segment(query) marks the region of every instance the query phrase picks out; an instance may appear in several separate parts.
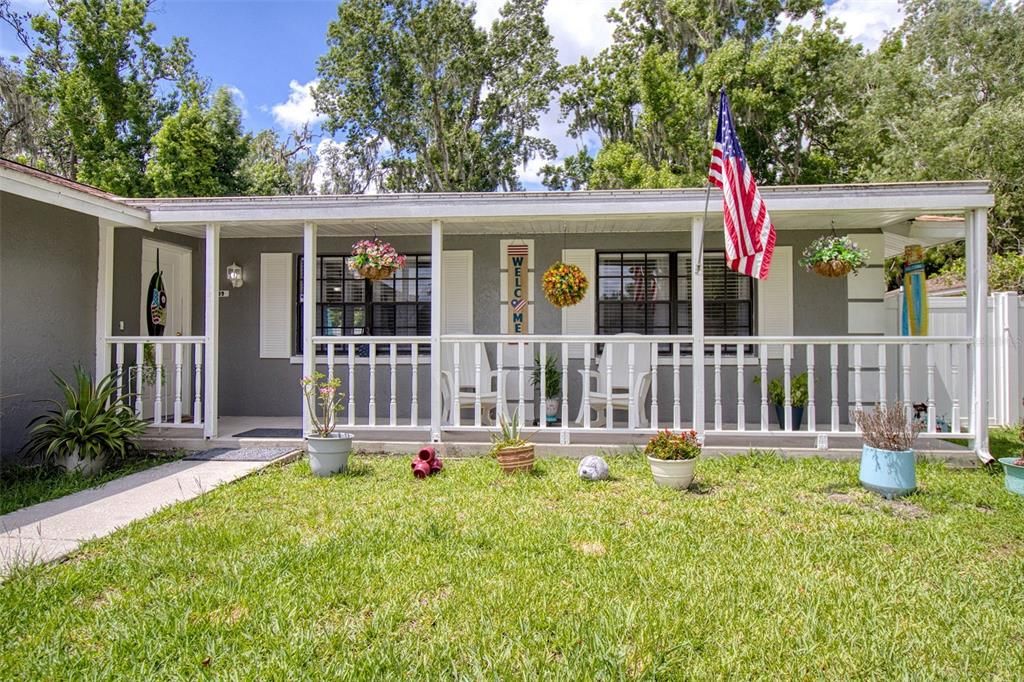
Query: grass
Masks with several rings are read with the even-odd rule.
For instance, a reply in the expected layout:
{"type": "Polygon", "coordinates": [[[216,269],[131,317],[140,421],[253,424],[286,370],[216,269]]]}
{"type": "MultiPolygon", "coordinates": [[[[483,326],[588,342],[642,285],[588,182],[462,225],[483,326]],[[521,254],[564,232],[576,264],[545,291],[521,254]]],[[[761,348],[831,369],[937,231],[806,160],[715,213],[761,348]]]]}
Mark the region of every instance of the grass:
{"type": "Polygon", "coordinates": [[[990,451],[993,456],[997,458],[1008,457],[1017,457],[1024,456],[1024,441],[1021,440],[1021,432],[1023,427],[999,427],[990,429],[989,435],[990,441],[990,451]]]}
{"type": "Polygon", "coordinates": [[[350,474],[315,480],[305,462],[274,468],[170,509],[87,546],[64,564],[19,570],[0,586],[0,676],[6,679],[101,678],[145,679],[218,678],[240,679],[659,678],[777,678],[1022,679],[1024,662],[1024,499],[1003,491],[1001,476],[985,470],[951,470],[931,463],[919,466],[920,491],[903,502],[887,503],[858,489],[856,464],[813,460],[789,461],[759,454],[699,462],[696,486],[687,495],[653,486],[646,463],[637,456],[610,459],[614,480],[590,484],[578,481],[572,460],[542,460],[533,475],[504,477],[487,458],[449,462],[440,477],[413,481],[406,458],[360,458],[350,474]]]}
{"type": "Polygon", "coordinates": [[[0,469],[0,515],[25,507],[100,485],[107,482],[154,466],[181,458],[182,452],[148,452],[140,457],[112,463],[101,475],[86,477],[76,472],[66,472],[58,467],[29,467],[11,466],[0,469]]]}

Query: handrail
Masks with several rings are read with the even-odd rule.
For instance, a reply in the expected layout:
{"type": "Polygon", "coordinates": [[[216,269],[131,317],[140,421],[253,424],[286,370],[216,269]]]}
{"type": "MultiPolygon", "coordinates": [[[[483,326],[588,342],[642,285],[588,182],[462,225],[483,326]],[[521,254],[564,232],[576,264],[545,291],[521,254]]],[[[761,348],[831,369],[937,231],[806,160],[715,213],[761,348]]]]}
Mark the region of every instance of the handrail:
{"type": "Polygon", "coordinates": [[[164,344],[187,343],[205,343],[208,341],[207,337],[191,335],[191,336],[110,336],[104,338],[105,343],[153,343],[164,344]]]}

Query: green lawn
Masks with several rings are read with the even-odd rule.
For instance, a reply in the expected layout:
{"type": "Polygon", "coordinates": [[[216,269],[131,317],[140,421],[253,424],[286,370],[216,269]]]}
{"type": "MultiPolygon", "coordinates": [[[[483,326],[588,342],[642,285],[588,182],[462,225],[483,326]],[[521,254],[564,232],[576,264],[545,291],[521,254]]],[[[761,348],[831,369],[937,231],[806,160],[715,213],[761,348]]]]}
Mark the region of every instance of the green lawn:
{"type": "Polygon", "coordinates": [[[13,466],[0,469],[0,515],[28,506],[60,497],[108,482],[126,475],[147,469],[153,466],[179,459],[183,456],[183,452],[150,452],[138,457],[114,463],[102,474],[89,478],[74,472],[69,473],[58,467],[27,467],[13,466]]]}
{"type": "Polygon", "coordinates": [[[653,486],[646,463],[638,457],[611,458],[614,480],[593,485],[578,481],[572,460],[544,460],[532,476],[504,477],[487,458],[448,463],[441,477],[413,481],[406,458],[361,458],[351,474],[326,480],[312,478],[305,461],[269,470],[170,509],[85,548],[64,564],[22,570],[0,585],[0,678],[248,679],[651,678],[732,678],[1021,679],[1024,675],[1024,499],[1003,491],[1001,474],[923,464],[919,469],[920,492],[900,503],[888,504],[858,489],[856,464],[756,456],[700,461],[696,488],[685,495],[653,486]]]}

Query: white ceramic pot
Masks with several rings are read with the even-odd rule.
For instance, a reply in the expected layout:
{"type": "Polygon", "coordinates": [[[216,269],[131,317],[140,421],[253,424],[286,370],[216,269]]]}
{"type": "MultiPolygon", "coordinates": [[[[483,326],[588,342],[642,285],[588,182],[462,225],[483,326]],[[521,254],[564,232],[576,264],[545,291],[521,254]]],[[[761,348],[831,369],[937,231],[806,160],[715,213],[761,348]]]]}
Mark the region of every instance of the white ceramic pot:
{"type": "Polygon", "coordinates": [[[58,459],[57,463],[61,466],[68,472],[76,472],[86,477],[92,477],[102,472],[107,462],[107,458],[104,454],[93,458],[81,458],[77,449],[64,455],[58,459]]]}
{"type": "Polygon", "coordinates": [[[696,462],[696,458],[685,460],[663,460],[647,456],[650,465],[655,483],[659,485],[681,490],[687,489],[693,481],[696,462]]]}
{"type": "Polygon", "coordinates": [[[306,437],[307,448],[311,470],[314,475],[324,477],[343,472],[347,469],[348,460],[352,447],[353,434],[347,433],[334,433],[327,437],[311,436],[306,437]]]}

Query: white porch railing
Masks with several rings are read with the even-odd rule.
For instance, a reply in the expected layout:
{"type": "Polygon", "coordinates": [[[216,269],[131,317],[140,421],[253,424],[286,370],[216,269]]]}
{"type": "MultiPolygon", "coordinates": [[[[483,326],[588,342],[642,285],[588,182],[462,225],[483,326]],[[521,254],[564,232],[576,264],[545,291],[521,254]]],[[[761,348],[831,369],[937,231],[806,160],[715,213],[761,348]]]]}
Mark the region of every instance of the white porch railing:
{"type": "Polygon", "coordinates": [[[201,336],[150,337],[146,336],[114,336],[104,339],[111,351],[112,369],[118,377],[117,400],[128,400],[138,416],[147,420],[155,427],[200,428],[204,425],[203,381],[203,368],[206,339],[201,336]]]}

